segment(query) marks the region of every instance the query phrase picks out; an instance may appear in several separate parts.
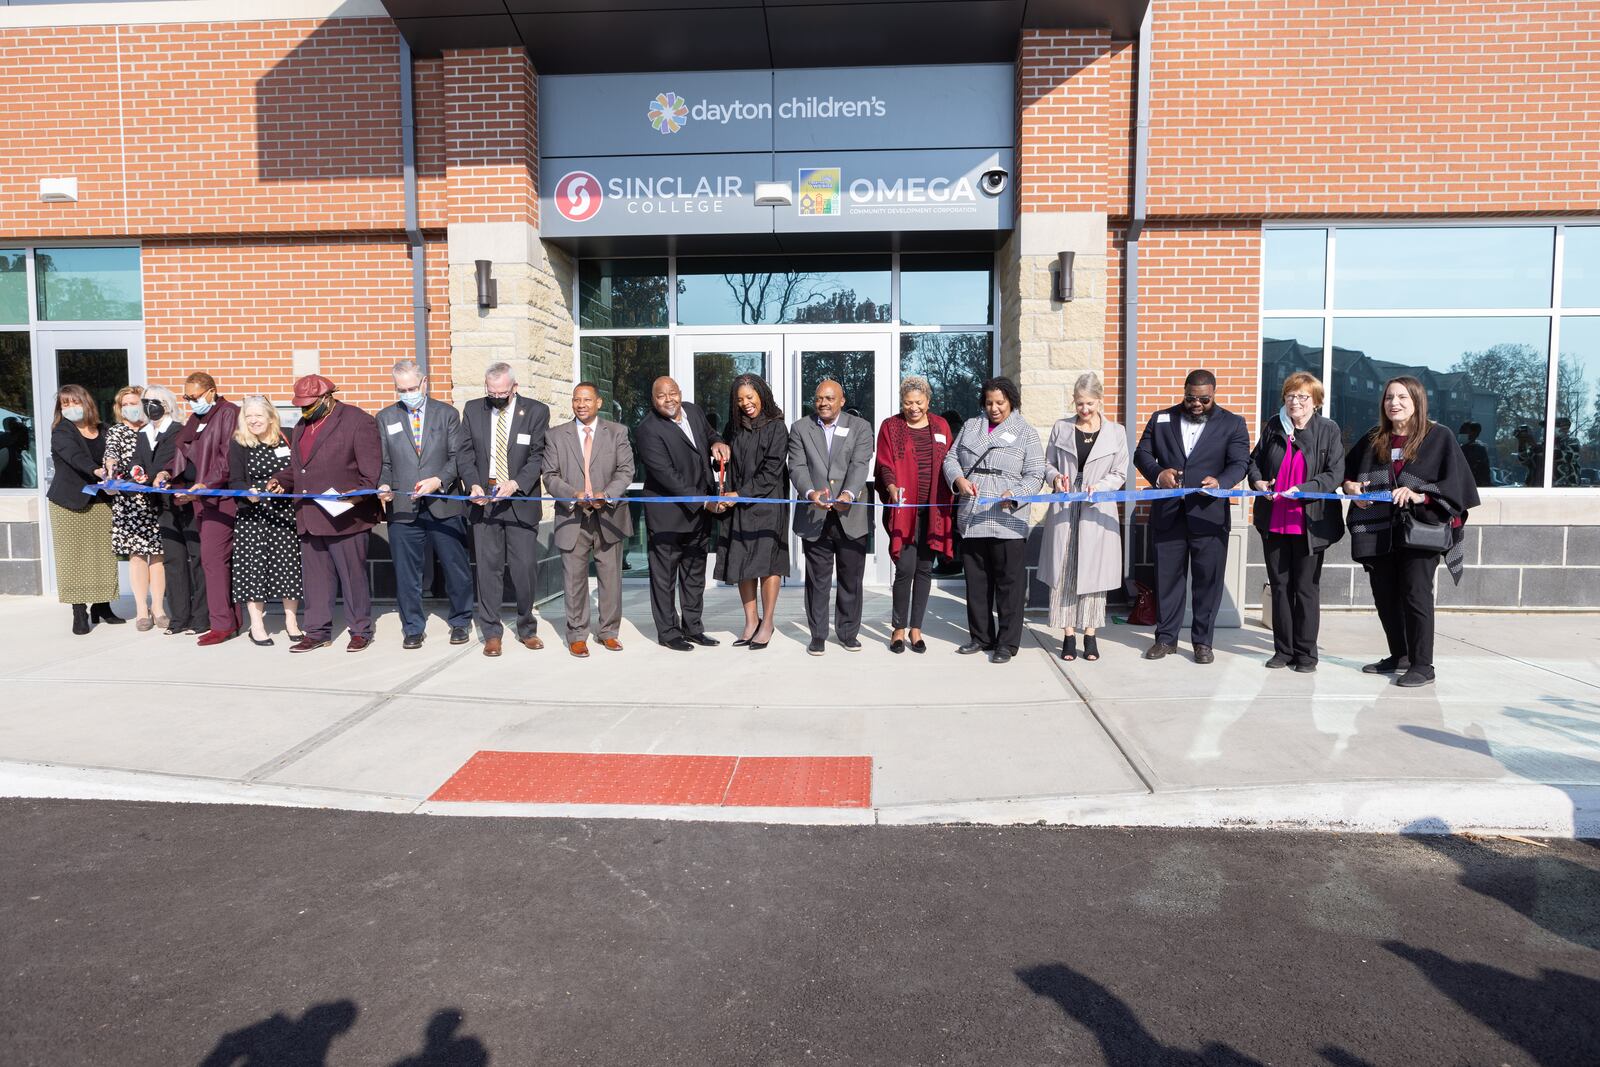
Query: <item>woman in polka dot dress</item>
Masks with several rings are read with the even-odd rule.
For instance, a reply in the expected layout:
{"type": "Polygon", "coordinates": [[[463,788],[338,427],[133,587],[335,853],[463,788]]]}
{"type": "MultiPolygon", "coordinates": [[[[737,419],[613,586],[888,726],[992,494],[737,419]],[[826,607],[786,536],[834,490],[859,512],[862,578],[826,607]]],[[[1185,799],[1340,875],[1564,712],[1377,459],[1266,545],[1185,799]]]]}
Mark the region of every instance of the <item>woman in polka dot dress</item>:
{"type": "MultiPolygon", "coordinates": [[[[281,599],[284,605],[287,638],[300,639],[296,615],[303,592],[298,535],[292,499],[240,498],[234,530],[232,568],[233,600],[246,604],[250,620],[250,638],[258,647],[275,644],[265,630],[265,601],[281,599]]],[[[241,401],[240,417],[230,454],[230,489],[262,490],[270,478],[288,464],[289,445],[274,407],[264,396],[252,395],[241,401]]]]}

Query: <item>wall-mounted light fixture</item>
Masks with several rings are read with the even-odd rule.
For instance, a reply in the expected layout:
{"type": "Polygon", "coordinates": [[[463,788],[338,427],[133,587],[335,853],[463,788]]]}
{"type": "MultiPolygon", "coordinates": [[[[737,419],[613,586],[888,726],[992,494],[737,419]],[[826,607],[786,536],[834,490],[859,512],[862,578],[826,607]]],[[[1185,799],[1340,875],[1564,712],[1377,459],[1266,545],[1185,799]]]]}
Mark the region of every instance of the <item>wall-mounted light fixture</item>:
{"type": "Polygon", "coordinates": [[[78,186],[76,177],[67,178],[40,179],[39,186],[39,200],[46,202],[76,202],[78,198],[78,186]]]}
{"type": "Polygon", "coordinates": [[[484,259],[475,260],[475,269],[478,308],[493,308],[497,306],[497,281],[491,276],[491,261],[484,259]]]}
{"type": "Polygon", "coordinates": [[[757,182],[755,186],[755,206],[784,207],[791,206],[793,202],[792,188],[788,182],[776,181],[772,182],[757,182]]]}
{"type": "Polygon", "coordinates": [[[1075,257],[1075,252],[1069,251],[1058,252],[1058,269],[1056,275],[1054,289],[1054,299],[1060,302],[1071,302],[1074,297],[1074,290],[1072,273],[1075,257]]]}

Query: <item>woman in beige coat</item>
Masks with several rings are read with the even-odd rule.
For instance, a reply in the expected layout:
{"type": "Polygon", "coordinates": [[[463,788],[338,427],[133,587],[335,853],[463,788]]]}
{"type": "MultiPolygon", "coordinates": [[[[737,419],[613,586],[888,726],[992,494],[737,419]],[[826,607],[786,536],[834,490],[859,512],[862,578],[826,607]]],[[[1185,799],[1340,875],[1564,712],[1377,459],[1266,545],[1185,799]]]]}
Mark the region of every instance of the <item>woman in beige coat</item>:
{"type": "MultiPolygon", "coordinates": [[[[1112,502],[1052,503],[1043,525],[1038,578],[1050,588],[1050,625],[1064,630],[1061,658],[1077,659],[1076,630],[1084,630],[1084,658],[1091,661],[1099,659],[1095,630],[1105,624],[1106,592],[1122,584],[1123,557],[1118,503],[1112,502]]],[[[1057,492],[1119,490],[1126,484],[1129,461],[1127,438],[1123,427],[1103,416],[1103,388],[1097,375],[1087,372],[1076,381],[1074,392],[1075,418],[1063,418],[1054,425],[1046,450],[1047,480],[1057,492]]]]}

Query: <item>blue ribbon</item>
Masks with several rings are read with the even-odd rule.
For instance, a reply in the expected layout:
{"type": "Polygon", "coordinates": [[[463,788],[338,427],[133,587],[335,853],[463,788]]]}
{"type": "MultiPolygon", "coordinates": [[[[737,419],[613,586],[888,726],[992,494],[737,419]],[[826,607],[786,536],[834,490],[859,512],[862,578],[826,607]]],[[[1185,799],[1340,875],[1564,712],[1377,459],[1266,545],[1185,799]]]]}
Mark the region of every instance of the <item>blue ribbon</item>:
{"type": "MultiPolygon", "coordinates": [[[[1199,495],[1225,499],[1265,497],[1279,497],[1290,500],[1334,500],[1390,502],[1390,491],[1355,494],[1271,491],[1182,487],[1101,491],[1080,491],[1004,497],[979,497],[971,502],[976,507],[988,507],[998,504],[1100,502],[1137,503],[1199,495]]],[[[114,478],[82,489],[88,496],[103,491],[195,496],[199,497],[310,500],[340,500],[379,495],[378,489],[360,489],[339,493],[273,493],[251,490],[156,487],[114,478]]],[[[684,504],[728,503],[807,504],[806,498],[694,496],[633,496],[622,498],[600,498],[609,503],[684,504]]],[[[584,503],[578,498],[517,495],[487,498],[494,502],[531,501],[562,503],[584,503]]],[[[889,508],[917,508],[941,506],[933,503],[899,504],[865,500],[865,504],[889,508]]],[[[469,502],[480,499],[465,495],[425,494],[427,499],[469,502]]],[[[965,503],[968,498],[958,498],[957,503],[965,503]]]]}

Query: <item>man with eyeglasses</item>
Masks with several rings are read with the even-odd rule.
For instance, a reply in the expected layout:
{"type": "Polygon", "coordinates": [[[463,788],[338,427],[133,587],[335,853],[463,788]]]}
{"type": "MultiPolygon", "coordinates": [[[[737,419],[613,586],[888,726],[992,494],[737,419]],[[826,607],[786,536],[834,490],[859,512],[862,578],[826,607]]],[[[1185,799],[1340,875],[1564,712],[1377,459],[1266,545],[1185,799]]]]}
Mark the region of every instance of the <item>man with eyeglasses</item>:
{"type": "MultiPolygon", "coordinates": [[[[1148,522],[1154,550],[1158,617],[1155,640],[1143,657],[1152,661],[1176,652],[1187,592],[1192,603],[1191,637],[1195,663],[1213,663],[1213,627],[1224,589],[1227,539],[1231,525],[1230,500],[1201,493],[1153,501],[1148,522]]],[[[1186,377],[1183,403],[1156,412],[1145,426],[1133,462],[1146,480],[1160,489],[1190,488],[1225,489],[1236,486],[1249,469],[1249,436],[1244,418],[1215,404],[1216,378],[1207,370],[1195,370],[1186,377]]]]}
{"type": "Polygon", "coordinates": [[[537,532],[543,509],[539,500],[507,498],[539,496],[550,407],[519,395],[512,367],[499,361],[486,368],[484,396],[467,402],[463,411],[464,430],[457,469],[472,498],[468,516],[476,561],[477,619],[486,657],[499,657],[502,651],[503,627],[501,611],[506,574],[509,569],[517,610],[516,639],[531,651],[543,648],[533,610],[538,555],[537,532]]]}
{"type": "MultiPolygon", "coordinates": [[[[207,489],[227,489],[230,481],[230,452],[239,412],[237,405],[223,398],[212,375],[196,371],[186,378],[182,395],[192,414],[175,439],[175,470],[157,472],[153,485],[207,489]]],[[[194,584],[203,585],[208,617],[208,630],[197,639],[200,646],[220,645],[239,632],[238,609],[232,598],[231,569],[236,503],[232,498],[184,495],[173,496],[175,507],[192,507],[202,573],[194,584]]]]}

